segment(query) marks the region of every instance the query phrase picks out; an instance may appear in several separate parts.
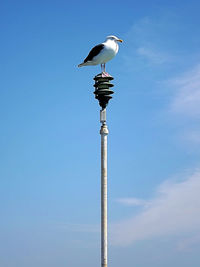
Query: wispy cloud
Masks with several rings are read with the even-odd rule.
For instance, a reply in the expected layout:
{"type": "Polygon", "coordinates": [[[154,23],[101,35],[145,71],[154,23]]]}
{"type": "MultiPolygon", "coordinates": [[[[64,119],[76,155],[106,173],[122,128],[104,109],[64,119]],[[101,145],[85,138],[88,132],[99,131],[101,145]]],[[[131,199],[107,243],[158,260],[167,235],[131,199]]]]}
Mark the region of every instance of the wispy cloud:
{"type": "Polygon", "coordinates": [[[182,141],[187,142],[189,144],[191,144],[200,145],[200,129],[189,129],[185,131],[182,135],[182,141]]]}
{"type": "Polygon", "coordinates": [[[187,238],[185,238],[181,240],[177,243],[177,249],[180,251],[190,251],[195,247],[197,246],[200,247],[200,235],[199,233],[194,235],[193,235],[187,238]]]}
{"type": "Polygon", "coordinates": [[[149,204],[149,202],[145,200],[136,198],[118,198],[120,199],[116,199],[116,203],[117,202],[124,205],[129,206],[148,206],[149,204]]]}
{"type": "Polygon", "coordinates": [[[169,103],[167,111],[167,114],[177,122],[183,126],[179,127],[178,140],[181,140],[191,150],[191,148],[194,149],[194,145],[200,145],[200,127],[199,123],[200,107],[200,63],[196,63],[196,65],[191,68],[183,73],[171,79],[166,82],[168,87],[172,93],[171,94],[169,103]]]}
{"type": "Polygon", "coordinates": [[[151,18],[145,17],[134,24],[127,33],[125,37],[127,45],[126,46],[126,52],[123,56],[125,64],[131,66],[131,65],[136,66],[142,61],[143,63],[143,68],[147,63],[149,67],[150,66],[155,65],[160,65],[165,63],[174,61],[174,56],[166,50],[164,46],[161,42],[163,33],[166,28],[166,24],[168,28],[170,24],[165,22],[167,21],[160,19],[159,23],[151,18]]]}
{"type": "Polygon", "coordinates": [[[74,232],[92,233],[96,233],[100,232],[100,225],[88,224],[77,224],[63,223],[59,223],[58,227],[64,230],[74,232]]]}
{"type": "Polygon", "coordinates": [[[150,200],[150,205],[146,209],[141,211],[138,215],[131,218],[112,225],[111,229],[112,235],[112,243],[116,245],[127,245],[139,240],[143,240],[150,239],[162,236],[169,236],[185,234],[192,231],[196,233],[200,231],[200,203],[199,199],[200,185],[200,172],[198,169],[196,172],[189,176],[183,182],[165,182],[158,187],[156,196],[150,200]]]}
{"type": "Polygon", "coordinates": [[[181,75],[180,76],[169,81],[169,85],[174,88],[175,92],[170,105],[170,111],[174,113],[177,113],[192,117],[195,117],[200,115],[200,64],[198,64],[191,70],[181,75]]]}
{"type": "Polygon", "coordinates": [[[147,46],[138,47],[136,51],[138,55],[144,57],[142,58],[146,58],[149,61],[155,64],[162,64],[168,62],[172,57],[163,52],[159,51],[158,48],[151,48],[147,46]]]}
{"type": "MultiPolygon", "coordinates": [[[[167,33],[170,38],[176,32],[173,32],[173,25],[166,23],[168,28],[167,31],[163,22],[156,23],[151,19],[146,18],[133,25],[132,29],[127,34],[127,41],[129,44],[125,57],[125,63],[131,67],[137,68],[138,66],[144,70],[146,62],[151,67],[157,64],[173,63],[172,70],[167,73],[165,77],[172,77],[173,74],[174,78],[168,80],[167,85],[171,90],[169,91],[167,109],[163,112],[178,124],[181,116],[183,121],[182,126],[178,125],[178,131],[182,132],[182,136],[179,135],[179,139],[184,138],[192,142],[200,143],[200,127],[196,125],[199,121],[200,109],[200,64],[196,61],[184,60],[189,57],[184,54],[184,49],[180,55],[178,49],[174,50],[170,50],[170,45],[164,45],[168,42],[167,33]],[[179,66],[186,69],[191,62],[195,63],[192,68],[178,75],[174,74],[179,71],[179,66]],[[142,59],[146,59],[145,63],[142,59]],[[182,62],[185,65],[181,66],[182,62]]],[[[134,198],[126,198],[118,199],[118,202],[124,205],[141,206],[141,210],[136,216],[111,225],[112,243],[116,245],[128,245],[139,240],[144,240],[156,238],[163,236],[174,238],[176,235],[177,247],[181,249],[200,243],[200,239],[196,237],[200,231],[200,203],[199,199],[200,183],[200,170],[196,170],[193,174],[187,176],[180,182],[165,182],[157,188],[156,196],[148,201],[134,198]],[[188,234],[189,238],[185,238],[188,234]]],[[[159,84],[164,84],[163,76],[161,74],[159,84]]],[[[154,84],[159,81],[155,81],[153,76],[154,84]]],[[[175,47],[179,47],[177,42],[175,47]]]]}

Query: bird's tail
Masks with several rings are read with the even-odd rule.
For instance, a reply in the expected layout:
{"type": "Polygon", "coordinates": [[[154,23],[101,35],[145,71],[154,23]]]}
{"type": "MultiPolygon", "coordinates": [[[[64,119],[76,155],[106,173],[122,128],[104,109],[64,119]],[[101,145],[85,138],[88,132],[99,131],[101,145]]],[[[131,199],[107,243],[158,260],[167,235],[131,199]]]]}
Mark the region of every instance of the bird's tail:
{"type": "Polygon", "coordinates": [[[84,61],[83,63],[79,64],[78,67],[86,66],[85,65],[84,61]]]}

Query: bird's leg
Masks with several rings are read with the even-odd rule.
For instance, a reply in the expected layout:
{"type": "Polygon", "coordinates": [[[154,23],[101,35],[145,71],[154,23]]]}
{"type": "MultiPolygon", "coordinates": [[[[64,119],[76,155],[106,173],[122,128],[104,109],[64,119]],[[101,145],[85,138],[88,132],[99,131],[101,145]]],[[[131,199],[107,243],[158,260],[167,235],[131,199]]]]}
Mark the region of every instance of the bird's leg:
{"type": "Polygon", "coordinates": [[[101,67],[102,74],[103,74],[107,73],[105,71],[105,63],[103,63],[102,62],[101,67]]]}
{"type": "Polygon", "coordinates": [[[101,64],[101,71],[103,75],[103,64],[101,64]]]}
{"type": "Polygon", "coordinates": [[[105,67],[105,63],[103,64],[101,64],[102,69],[103,67],[102,73],[102,77],[109,77],[110,76],[106,71],[105,67]]]}
{"type": "Polygon", "coordinates": [[[105,67],[105,63],[102,63],[101,65],[102,77],[106,77],[105,67]]]}

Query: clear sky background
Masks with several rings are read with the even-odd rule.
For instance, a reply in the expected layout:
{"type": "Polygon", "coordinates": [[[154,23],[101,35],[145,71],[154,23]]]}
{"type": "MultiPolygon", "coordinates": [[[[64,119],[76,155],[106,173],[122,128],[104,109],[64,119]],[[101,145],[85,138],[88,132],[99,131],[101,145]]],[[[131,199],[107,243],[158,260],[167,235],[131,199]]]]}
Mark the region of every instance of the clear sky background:
{"type": "Polygon", "coordinates": [[[108,107],[107,114],[109,130],[109,173],[109,267],[200,267],[200,126],[199,122],[200,114],[200,2],[192,0],[112,1],[37,1],[8,1],[0,0],[0,74],[0,116],[1,120],[0,141],[0,267],[58,267],[100,266],[100,138],[99,105],[93,94],[93,77],[100,72],[100,66],[77,68],[93,46],[104,41],[106,36],[113,34],[124,40],[120,47],[118,55],[107,65],[107,71],[114,77],[115,93],[108,107]]]}

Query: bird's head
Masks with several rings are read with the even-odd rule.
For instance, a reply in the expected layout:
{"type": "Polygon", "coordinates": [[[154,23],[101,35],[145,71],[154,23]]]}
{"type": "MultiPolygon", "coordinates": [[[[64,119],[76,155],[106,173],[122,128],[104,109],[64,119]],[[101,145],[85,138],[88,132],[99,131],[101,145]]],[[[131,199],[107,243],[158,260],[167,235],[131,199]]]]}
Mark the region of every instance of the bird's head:
{"type": "Polygon", "coordinates": [[[106,37],[106,41],[111,40],[117,42],[121,42],[122,44],[123,40],[121,39],[120,39],[117,37],[113,35],[108,36],[106,37]]]}

